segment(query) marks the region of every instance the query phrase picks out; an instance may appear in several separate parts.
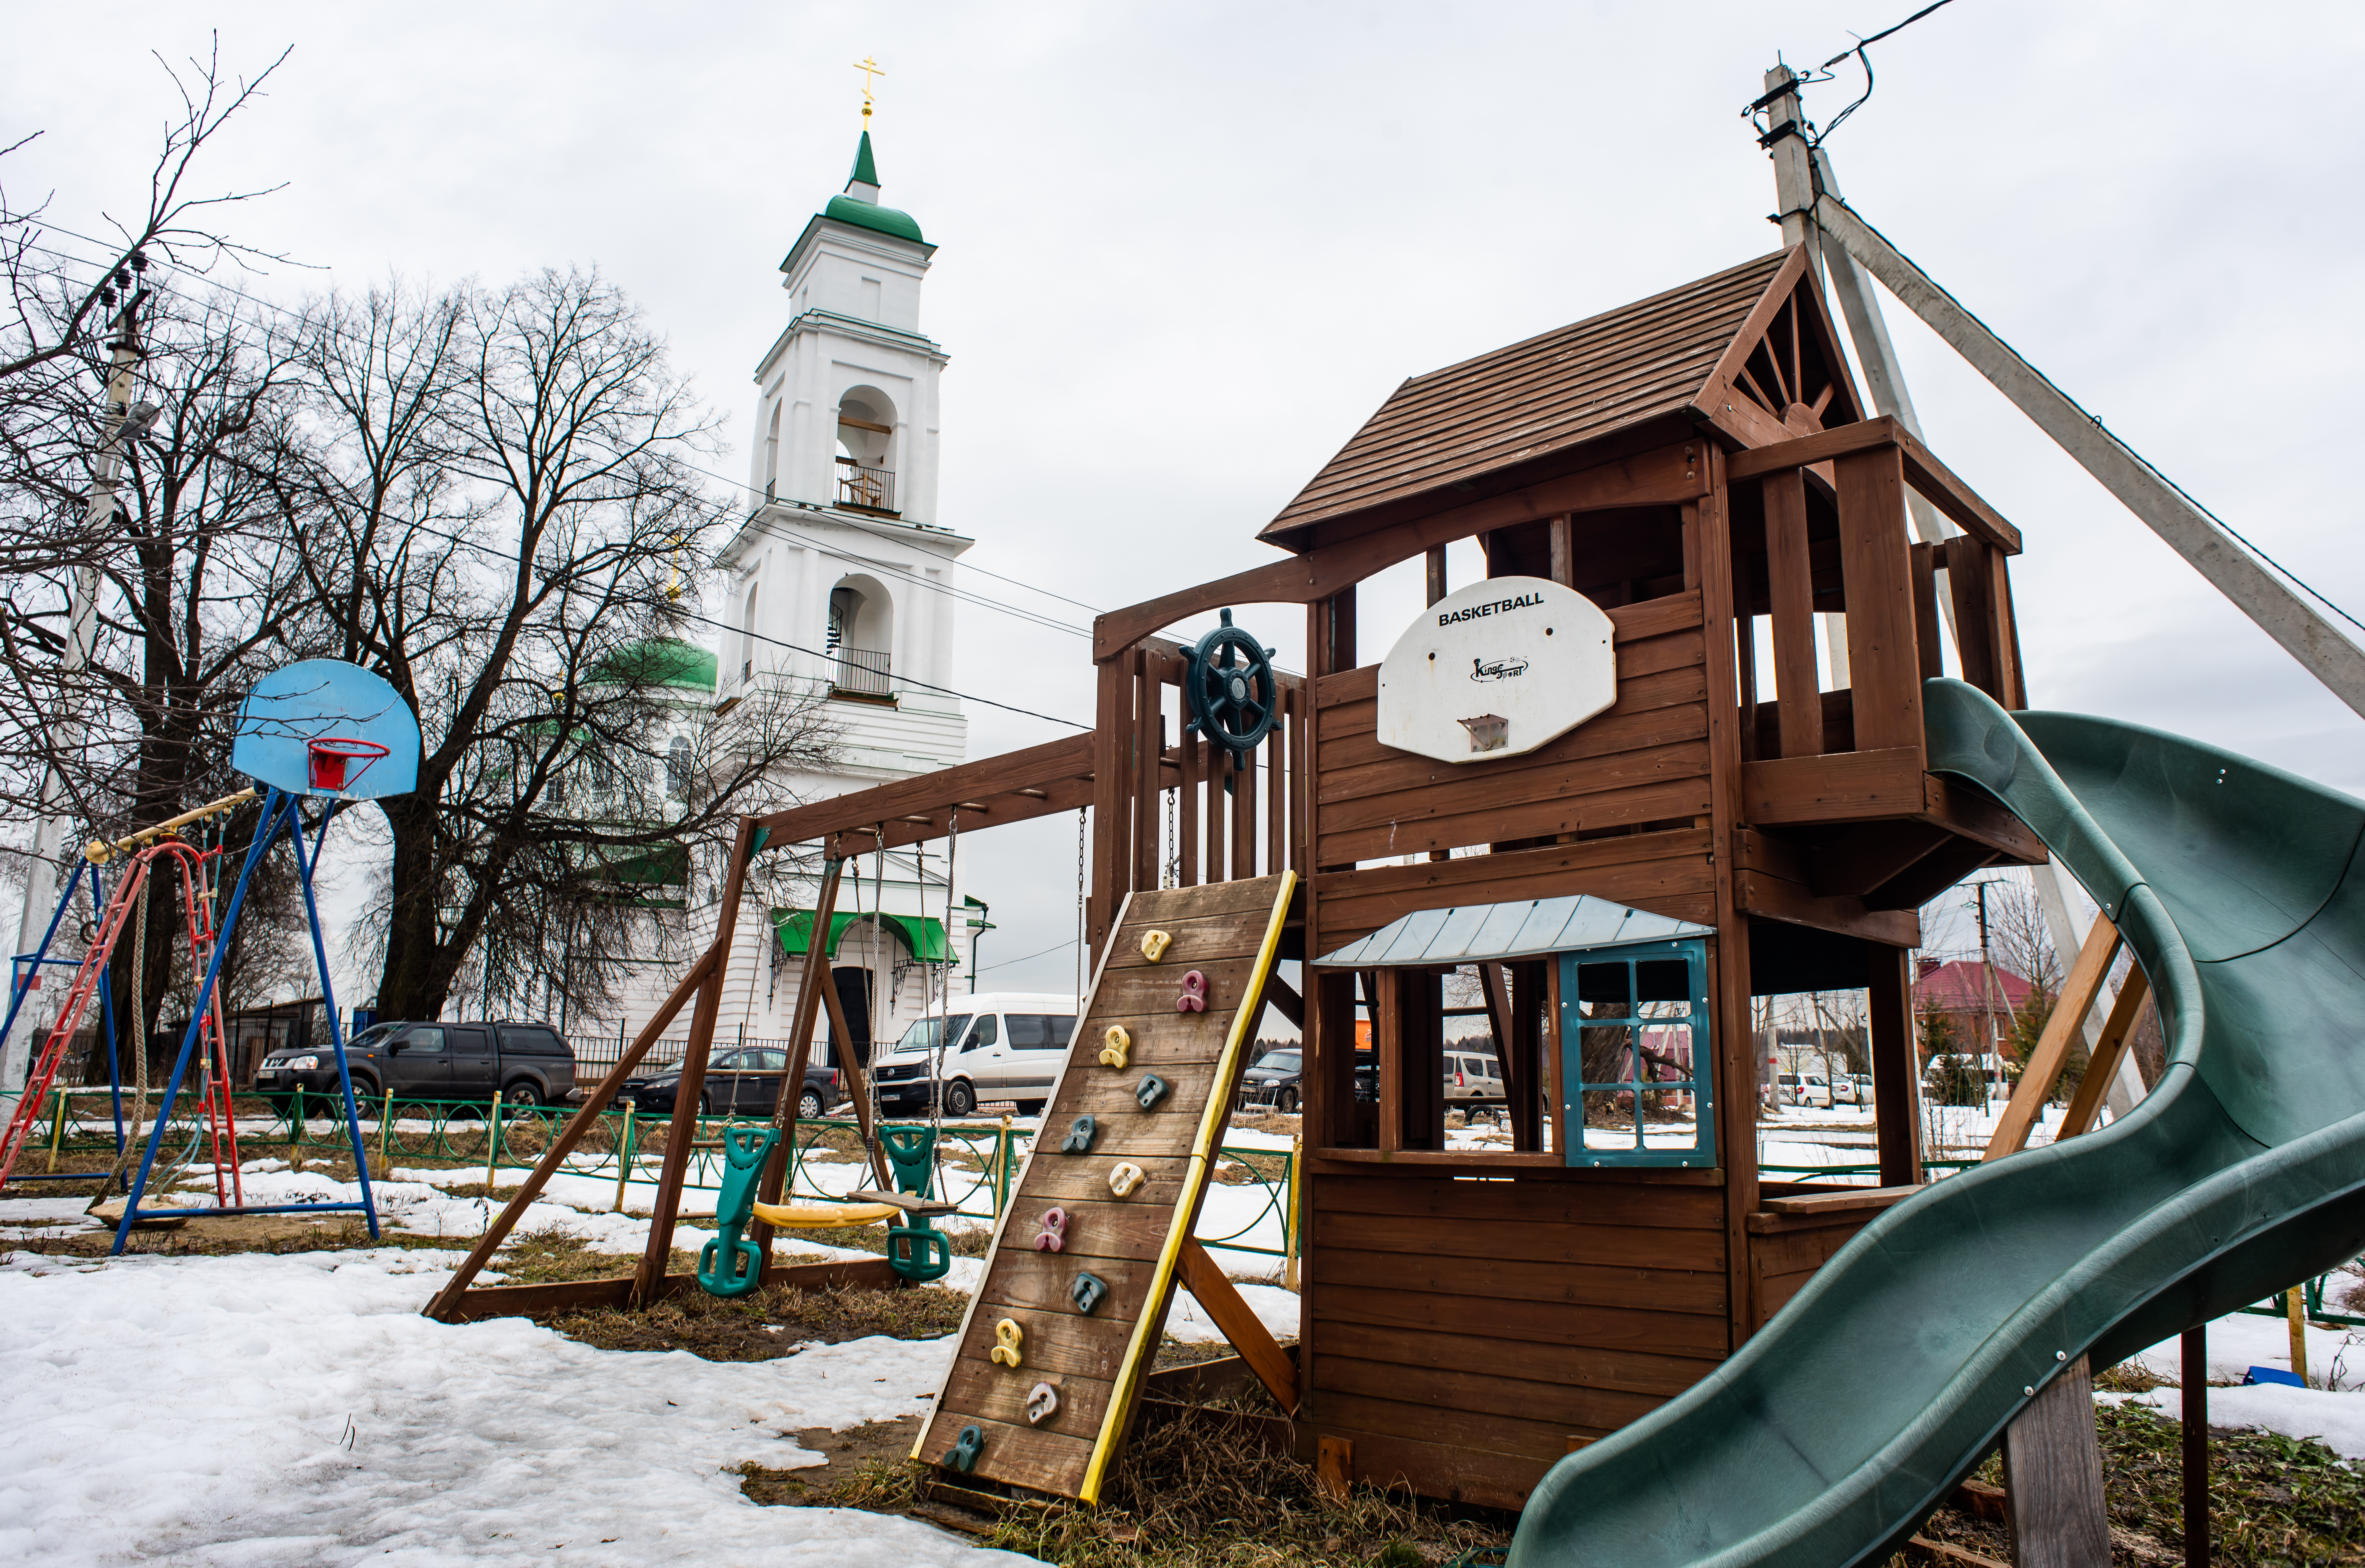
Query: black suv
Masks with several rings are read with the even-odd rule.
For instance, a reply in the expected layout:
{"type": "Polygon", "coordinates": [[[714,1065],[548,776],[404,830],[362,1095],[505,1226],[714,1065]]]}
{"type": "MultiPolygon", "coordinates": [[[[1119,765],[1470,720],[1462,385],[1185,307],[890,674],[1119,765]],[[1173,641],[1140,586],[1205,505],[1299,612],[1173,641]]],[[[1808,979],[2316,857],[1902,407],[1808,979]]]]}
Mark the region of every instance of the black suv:
{"type": "MultiPolygon", "coordinates": [[[[786,1072],[788,1053],[782,1048],[747,1047],[718,1051],[709,1063],[701,1097],[701,1114],[769,1117],[776,1109],[780,1085],[786,1072]]],[[[626,1080],[618,1092],[617,1103],[633,1104],[643,1113],[672,1113],[679,1088],[680,1070],[677,1067],[626,1080]]],[[[819,1118],[845,1102],[846,1097],[836,1070],[808,1064],[796,1114],[804,1119],[819,1118]]]]}
{"type": "MultiPolygon", "coordinates": [[[[556,1031],[543,1024],[382,1022],[353,1036],[345,1051],[356,1098],[375,1099],[384,1094],[423,1101],[484,1101],[498,1093],[509,1104],[525,1106],[564,1103],[574,1094],[576,1072],[572,1052],[556,1031]]],[[[271,1052],[256,1070],[253,1089],[283,1112],[301,1087],[308,1105],[333,1101],[338,1091],[333,1050],[317,1047],[271,1052]]]]}
{"type": "Polygon", "coordinates": [[[1302,1048],[1292,1047],[1272,1049],[1245,1070],[1239,1096],[1241,1104],[1269,1105],[1285,1115],[1298,1111],[1303,1092],[1302,1048]]]}

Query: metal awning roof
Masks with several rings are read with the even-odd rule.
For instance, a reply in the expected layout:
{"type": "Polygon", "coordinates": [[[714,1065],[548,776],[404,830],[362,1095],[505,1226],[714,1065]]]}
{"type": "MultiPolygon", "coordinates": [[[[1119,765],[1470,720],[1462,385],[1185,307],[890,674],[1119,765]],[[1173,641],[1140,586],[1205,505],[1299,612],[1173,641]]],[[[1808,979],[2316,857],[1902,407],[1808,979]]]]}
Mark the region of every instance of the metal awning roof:
{"type": "Polygon", "coordinates": [[[1714,935],[1711,926],[1641,911],[1586,894],[1559,898],[1413,912],[1358,941],[1313,961],[1317,969],[1362,969],[1500,961],[1570,951],[1714,935]]]}

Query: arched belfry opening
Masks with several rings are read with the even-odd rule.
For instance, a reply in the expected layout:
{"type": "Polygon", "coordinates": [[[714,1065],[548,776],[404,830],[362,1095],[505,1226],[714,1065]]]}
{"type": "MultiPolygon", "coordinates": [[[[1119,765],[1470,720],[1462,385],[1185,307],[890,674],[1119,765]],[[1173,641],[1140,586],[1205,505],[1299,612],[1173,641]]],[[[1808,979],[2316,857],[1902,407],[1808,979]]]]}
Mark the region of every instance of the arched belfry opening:
{"type": "Polygon", "coordinates": [[[826,648],[830,660],[831,696],[879,700],[892,700],[893,600],[884,585],[869,576],[848,576],[833,588],[829,597],[826,648]]]}
{"type": "Polygon", "coordinates": [[[895,409],[892,401],[873,386],[850,388],[840,400],[836,435],[836,504],[855,510],[898,515],[895,489],[895,409]]]}

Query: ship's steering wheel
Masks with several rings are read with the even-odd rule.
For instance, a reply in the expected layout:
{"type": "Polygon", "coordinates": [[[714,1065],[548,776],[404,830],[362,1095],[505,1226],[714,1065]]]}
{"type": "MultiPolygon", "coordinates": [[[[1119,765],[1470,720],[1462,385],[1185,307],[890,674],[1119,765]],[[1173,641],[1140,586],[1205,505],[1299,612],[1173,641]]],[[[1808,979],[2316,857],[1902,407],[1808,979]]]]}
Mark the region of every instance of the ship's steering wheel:
{"type": "Polygon", "coordinates": [[[1270,649],[1262,648],[1252,635],[1232,625],[1230,610],[1221,611],[1221,625],[1197,642],[1182,686],[1191,716],[1184,732],[1200,734],[1230,754],[1235,769],[1246,767],[1246,756],[1269,734],[1278,722],[1278,688],[1270,649]]]}

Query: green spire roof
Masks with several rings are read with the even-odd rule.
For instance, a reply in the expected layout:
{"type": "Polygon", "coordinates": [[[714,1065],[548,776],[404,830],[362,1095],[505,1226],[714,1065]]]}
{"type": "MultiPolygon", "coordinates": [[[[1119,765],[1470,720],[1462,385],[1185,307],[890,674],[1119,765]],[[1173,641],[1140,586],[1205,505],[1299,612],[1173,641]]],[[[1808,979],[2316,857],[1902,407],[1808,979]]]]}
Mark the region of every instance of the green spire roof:
{"type": "Polygon", "coordinates": [[[876,202],[875,196],[856,194],[858,187],[875,193],[880,185],[870,139],[867,129],[862,133],[846,194],[834,197],[824,209],[824,218],[919,243],[925,243],[917,222],[904,212],[882,207],[876,202]]]}

